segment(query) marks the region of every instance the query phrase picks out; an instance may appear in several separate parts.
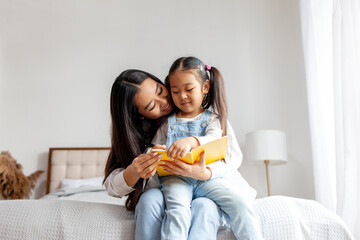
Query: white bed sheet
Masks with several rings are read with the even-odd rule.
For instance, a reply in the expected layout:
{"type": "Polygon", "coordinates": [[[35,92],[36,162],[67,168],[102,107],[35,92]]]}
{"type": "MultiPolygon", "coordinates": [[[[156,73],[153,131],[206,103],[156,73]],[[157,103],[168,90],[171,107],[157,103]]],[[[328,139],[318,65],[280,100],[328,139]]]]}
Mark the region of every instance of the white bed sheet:
{"type": "Polygon", "coordinates": [[[75,240],[88,239],[92,240],[133,239],[134,234],[134,216],[123,207],[118,205],[70,200],[61,200],[45,199],[43,200],[22,200],[0,201],[0,239],[13,240],[27,239],[36,240],[75,240]]]}
{"type": "Polygon", "coordinates": [[[59,189],[53,192],[42,197],[43,200],[47,199],[70,200],[89,202],[104,203],[118,205],[125,206],[126,197],[120,198],[113,197],[108,195],[105,187],[101,186],[83,186],[75,188],[67,188],[59,189]]]}

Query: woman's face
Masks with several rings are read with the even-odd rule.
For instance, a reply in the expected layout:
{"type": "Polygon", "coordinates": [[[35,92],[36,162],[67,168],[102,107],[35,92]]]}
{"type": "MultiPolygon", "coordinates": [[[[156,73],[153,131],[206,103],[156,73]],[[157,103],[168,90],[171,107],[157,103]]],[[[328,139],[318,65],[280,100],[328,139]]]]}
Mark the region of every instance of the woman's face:
{"type": "Polygon", "coordinates": [[[143,116],[150,119],[155,119],[159,118],[168,114],[172,111],[173,107],[170,97],[169,93],[165,86],[161,84],[150,78],[147,78],[141,83],[139,91],[135,96],[134,101],[139,113],[143,116]]]}

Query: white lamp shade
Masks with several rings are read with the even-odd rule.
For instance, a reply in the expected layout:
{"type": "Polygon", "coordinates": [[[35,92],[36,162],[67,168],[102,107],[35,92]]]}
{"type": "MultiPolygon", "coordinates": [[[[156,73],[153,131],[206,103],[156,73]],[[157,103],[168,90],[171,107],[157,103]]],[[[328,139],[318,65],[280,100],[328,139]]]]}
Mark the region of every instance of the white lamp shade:
{"type": "Polygon", "coordinates": [[[286,137],[284,132],[277,130],[259,130],[253,132],[247,133],[245,136],[246,150],[245,154],[248,161],[260,161],[269,160],[269,164],[281,164],[287,162],[287,156],[286,137]]]}

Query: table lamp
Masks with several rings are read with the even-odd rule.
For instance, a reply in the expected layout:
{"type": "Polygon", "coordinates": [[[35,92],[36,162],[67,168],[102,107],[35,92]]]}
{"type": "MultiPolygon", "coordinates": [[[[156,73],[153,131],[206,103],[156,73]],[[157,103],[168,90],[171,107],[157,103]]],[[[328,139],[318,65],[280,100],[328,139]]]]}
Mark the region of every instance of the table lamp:
{"type": "Polygon", "coordinates": [[[247,161],[252,162],[264,162],[266,167],[266,174],[267,182],[268,196],[270,196],[269,168],[269,164],[273,165],[278,164],[283,164],[287,162],[287,158],[286,139],[285,133],[279,130],[259,130],[257,131],[250,132],[245,135],[245,143],[246,147],[245,150],[245,154],[247,161]]]}

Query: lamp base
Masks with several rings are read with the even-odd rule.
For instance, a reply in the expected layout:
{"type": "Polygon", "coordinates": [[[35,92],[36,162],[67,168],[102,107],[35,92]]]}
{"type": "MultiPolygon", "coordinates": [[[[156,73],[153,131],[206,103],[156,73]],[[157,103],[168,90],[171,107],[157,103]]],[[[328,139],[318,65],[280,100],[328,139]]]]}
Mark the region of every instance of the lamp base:
{"type": "Polygon", "coordinates": [[[267,184],[268,196],[272,195],[270,193],[270,187],[269,176],[269,172],[268,168],[269,164],[269,160],[264,160],[264,161],[266,168],[266,172],[267,184]]]}

